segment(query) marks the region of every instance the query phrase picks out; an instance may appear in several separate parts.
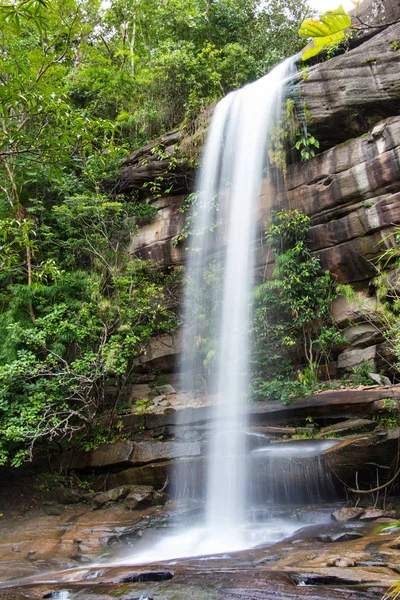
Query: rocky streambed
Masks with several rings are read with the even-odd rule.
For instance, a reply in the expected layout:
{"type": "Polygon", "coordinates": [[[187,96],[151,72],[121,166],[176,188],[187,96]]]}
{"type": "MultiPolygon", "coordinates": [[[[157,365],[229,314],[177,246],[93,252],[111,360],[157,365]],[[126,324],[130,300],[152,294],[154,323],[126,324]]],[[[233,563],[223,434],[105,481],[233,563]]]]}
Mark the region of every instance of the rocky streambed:
{"type": "Polygon", "coordinates": [[[173,396],[166,406],[144,415],[126,414],[124,418],[126,438],[85,453],[70,453],[13,471],[1,470],[0,505],[0,599],[48,598],[145,600],[230,599],[345,599],[378,599],[400,575],[400,530],[392,525],[400,520],[400,509],[395,480],[390,486],[366,495],[361,492],[384,485],[395,475],[400,435],[399,428],[383,429],[381,419],[397,418],[399,387],[375,388],[329,391],[285,405],[271,402],[252,407],[247,434],[248,469],[251,475],[252,527],[256,535],[252,549],[240,552],[139,564],[142,548],[155,548],[160,538],[168,540],[180,522],[196,521],[203,508],[204,473],[207,462],[207,440],[212,427],[207,403],[182,409],[173,406],[173,396]],[[178,470],[183,467],[192,499],[190,510],[172,501],[178,470]],[[358,486],[360,493],[348,491],[358,486]]]}
{"type": "Polygon", "coordinates": [[[132,549],[127,544],[140,536],[145,521],[155,525],[168,518],[166,509],[152,509],[135,514],[122,508],[79,513],[78,506],[61,516],[50,516],[34,519],[28,515],[3,527],[0,598],[12,600],[52,598],[67,598],[80,600],[141,599],[168,600],[271,599],[344,599],[350,597],[359,600],[381,598],[386,588],[399,577],[400,552],[399,529],[380,529],[393,518],[385,517],[383,511],[353,511],[345,508],[335,513],[337,518],[347,519],[303,528],[281,542],[238,553],[133,566],[119,564],[132,549]],[[92,563],[76,566],[70,552],[76,544],[85,545],[89,553],[97,552],[98,556],[92,563]]]}

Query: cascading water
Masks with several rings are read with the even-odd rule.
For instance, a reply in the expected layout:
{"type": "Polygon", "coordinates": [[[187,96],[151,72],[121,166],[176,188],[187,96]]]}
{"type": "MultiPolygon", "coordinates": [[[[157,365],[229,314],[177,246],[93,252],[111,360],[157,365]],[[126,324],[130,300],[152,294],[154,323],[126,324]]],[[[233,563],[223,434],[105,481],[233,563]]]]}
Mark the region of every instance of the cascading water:
{"type": "Polygon", "coordinates": [[[274,472],[268,457],[260,470],[261,452],[249,452],[246,441],[246,409],[249,393],[249,343],[251,292],[255,262],[258,206],[262,180],[269,167],[269,152],[274,133],[279,126],[285,93],[295,74],[294,59],[289,59],[261,79],[226,97],[216,106],[209,131],[201,167],[193,213],[186,277],[181,388],[193,397],[199,392],[215,399],[208,452],[208,474],[205,480],[206,494],[189,492],[194,479],[190,461],[180,461],[175,474],[176,497],[181,501],[190,496],[202,496],[206,501],[205,511],[194,527],[193,522],[177,529],[177,533],[165,536],[157,542],[151,539],[148,548],[118,563],[139,564],[182,557],[206,555],[242,550],[263,542],[271,542],[290,534],[301,526],[301,522],[272,518],[265,506],[261,508],[264,524],[252,522],[248,515],[276,499],[276,486],[265,493],[268,481],[260,485],[258,474],[262,473],[272,481],[274,472]]]}
{"type": "MultiPolygon", "coordinates": [[[[294,58],[279,65],[268,75],[236,92],[231,93],[216,106],[208,135],[200,172],[194,209],[186,274],[182,372],[181,387],[194,395],[200,381],[204,392],[215,397],[212,431],[209,452],[205,516],[197,528],[186,528],[177,535],[166,537],[148,551],[135,556],[135,563],[244,549],[262,541],[250,534],[246,506],[246,497],[248,492],[246,446],[245,440],[246,408],[249,392],[249,340],[251,295],[261,182],[269,165],[269,150],[275,126],[279,126],[286,86],[295,75],[294,58]]],[[[177,495],[182,499],[188,491],[184,465],[180,466],[177,495]]],[[[296,528],[292,526],[284,528],[286,533],[296,528]]]]}
{"type": "Polygon", "coordinates": [[[190,249],[188,269],[189,288],[186,294],[185,318],[188,335],[184,352],[191,353],[194,340],[201,338],[204,322],[193,317],[195,302],[206,305],[205,295],[211,292],[204,283],[209,263],[216,253],[223,256],[218,259],[223,286],[216,280],[212,294],[214,304],[218,307],[210,321],[211,331],[217,332],[216,365],[208,374],[207,388],[217,392],[217,400],[214,411],[214,432],[211,443],[207,488],[206,527],[212,537],[224,540],[224,545],[233,547],[246,545],[244,534],[246,522],[245,507],[246,481],[245,442],[246,406],[249,391],[248,372],[248,343],[250,323],[250,298],[254,260],[254,247],[257,219],[257,208],[264,168],[267,162],[267,150],[273,128],[280,120],[285,83],[294,70],[294,61],[290,58],[261,79],[228,96],[218,104],[208,138],[201,168],[198,191],[202,209],[195,224],[193,242],[190,249]],[[221,223],[214,236],[208,234],[208,243],[199,244],[199,238],[205,230],[211,233],[218,216],[221,223]],[[221,299],[217,294],[221,287],[221,299]]]}

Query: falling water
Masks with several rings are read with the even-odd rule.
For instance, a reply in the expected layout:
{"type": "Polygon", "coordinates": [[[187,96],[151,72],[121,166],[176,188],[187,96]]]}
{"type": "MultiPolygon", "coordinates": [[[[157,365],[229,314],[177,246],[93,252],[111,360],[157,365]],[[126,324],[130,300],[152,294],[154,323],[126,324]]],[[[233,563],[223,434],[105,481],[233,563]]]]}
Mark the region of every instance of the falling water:
{"type": "MultiPolygon", "coordinates": [[[[259,80],[227,96],[216,106],[209,130],[199,175],[188,254],[183,320],[184,325],[181,387],[194,396],[199,392],[215,398],[212,431],[209,452],[205,517],[197,528],[187,528],[177,536],[166,539],[138,559],[144,561],[181,556],[189,556],[237,550],[251,546],[246,517],[246,495],[247,491],[245,433],[247,404],[249,392],[248,364],[251,292],[261,183],[269,164],[268,150],[275,126],[279,126],[286,84],[295,75],[294,59],[289,59],[259,80]]],[[[188,473],[181,464],[178,496],[184,497],[187,489],[188,473]]]]}
{"type": "MultiPolygon", "coordinates": [[[[249,455],[246,451],[246,408],[249,392],[249,342],[251,291],[255,261],[258,206],[262,180],[269,167],[269,151],[274,131],[279,126],[287,84],[292,81],[295,73],[294,59],[289,59],[258,81],[228,95],[215,108],[205,147],[192,214],[192,223],[187,263],[183,321],[184,325],[181,386],[190,395],[207,395],[213,398],[213,424],[209,446],[208,474],[206,478],[206,510],[195,526],[188,524],[174,535],[167,536],[127,561],[131,564],[189,556],[208,555],[245,549],[261,542],[281,539],[302,525],[270,519],[264,529],[249,522],[247,502],[252,486],[246,477],[255,469],[249,465],[249,455]]],[[[188,492],[188,481],[193,482],[190,461],[179,465],[177,498],[184,499],[188,492]]]]}
{"type": "MultiPolygon", "coordinates": [[[[264,168],[268,167],[268,149],[274,127],[279,124],[284,96],[285,84],[293,73],[294,61],[290,59],[256,82],[228,95],[216,107],[207,141],[199,177],[197,217],[194,224],[187,271],[189,283],[185,299],[185,317],[184,356],[191,356],[197,340],[202,339],[204,334],[204,315],[197,308],[207,306],[207,295],[212,297],[214,312],[209,315],[208,335],[216,337],[219,342],[214,345],[215,363],[205,374],[208,391],[216,392],[217,399],[214,410],[214,433],[212,437],[207,487],[206,528],[233,547],[247,545],[243,538],[246,522],[245,498],[246,492],[245,444],[246,406],[249,392],[248,363],[250,316],[250,298],[254,260],[258,202],[264,168]],[[210,263],[217,260],[219,269],[211,290],[205,283],[210,263]]],[[[193,372],[185,370],[184,386],[190,389],[193,372]]]]}

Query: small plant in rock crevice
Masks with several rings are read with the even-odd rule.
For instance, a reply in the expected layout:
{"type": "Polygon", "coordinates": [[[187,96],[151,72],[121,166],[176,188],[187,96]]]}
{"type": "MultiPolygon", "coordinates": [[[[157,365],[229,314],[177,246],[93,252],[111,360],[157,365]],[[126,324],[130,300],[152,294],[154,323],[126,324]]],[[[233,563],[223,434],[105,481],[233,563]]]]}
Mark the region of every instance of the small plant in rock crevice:
{"type": "Polygon", "coordinates": [[[306,131],[301,132],[303,133],[297,133],[298,139],[295,145],[296,149],[300,151],[301,159],[303,161],[307,161],[314,157],[316,153],[316,149],[319,149],[320,145],[318,140],[312,135],[306,131]]]}
{"type": "Polygon", "coordinates": [[[371,385],[372,382],[369,373],[375,372],[375,367],[367,360],[363,360],[360,364],[350,367],[346,370],[347,374],[345,381],[349,384],[354,386],[371,385]]]}
{"type": "Polygon", "coordinates": [[[292,153],[294,149],[300,153],[300,157],[302,161],[307,161],[314,157],[320,146],[319,142],[312,134],[307,131],[307,122],[310,115],[305,102],[300,106],[298,100],[290,97],[286,99],[285,106],[280,121],[272,127],[272,131],[271,142],[268,154],[269,158],[269,166],[280,170],[285,178],[286,177],[288,156],[292,153]]]}

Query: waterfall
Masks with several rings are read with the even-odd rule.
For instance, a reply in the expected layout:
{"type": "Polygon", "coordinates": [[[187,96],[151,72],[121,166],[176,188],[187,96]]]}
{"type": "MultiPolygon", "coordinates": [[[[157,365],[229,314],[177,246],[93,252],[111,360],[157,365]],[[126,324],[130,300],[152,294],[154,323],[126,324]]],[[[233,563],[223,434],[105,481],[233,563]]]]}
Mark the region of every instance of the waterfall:
{"type": "MultiPolygon", "coordinates": [[[[249,392],[249,367],[248,363],[250,316],[250,307],[258,213],[257,209],[264,169],[268,168],[268,149],[274,129],[279,124],[284,96],[285,84],[294,71],[294,59],[289,59],[259,80],[227,96],[216,107],[207,140],[199,176],[197,205],[188,258],[184,316],[185,327],[183,353],[184,359],[192,356],[204,334],[216,340],[211,351],[214,361],[204,374],[207,390],[216,396],[207,483],[206,528],[233,544],[241,546],[245,542],[241,538],[246,522],[246,475],[245,440],[246,408],[249,392]],[[204,310],[211,298],[213,305],[206,328],[204,310]],[[210,264],[217,267],[213,285],[208,285],[210,264]]],[[[193,390],[193,371],[186,366],[183,378],[184,388],[193,390]]]]}
{"type": "MultiPolygon", "coordinates": [[[[234,551],[251,547],[258,543],[281,539],[302,525],[280,519],[271,519],[262,527],[249,521],[252,484],[247,478],[254,468],[254,460],[249,458],[246,446],[246,409],[249,393],[249,336],[251,312],[251,295],[255,263],[258,205],[262,181],[270,165],[269,148],[280,122],[287,84],[292,81],[295,73],[294,59],[290,58],[258,81],[230,94],[216,106],[207,138],[191,217],[192,221],[185,279],[183,348],[181,386],[190,396],[205,395],[213,400],[213,417],[208,450],[208,473],[205,478],[206,493],[195,492],[198,497],[205,497],[206,505],[204,514],[195,525],[188,523],[175,534],[167,536],[147,550],[129,560],[129,564],[234,551]]],[[[190,461],[182,461],[177,471],[177,498],[184,499],[195,479],[190,461]]]]}

